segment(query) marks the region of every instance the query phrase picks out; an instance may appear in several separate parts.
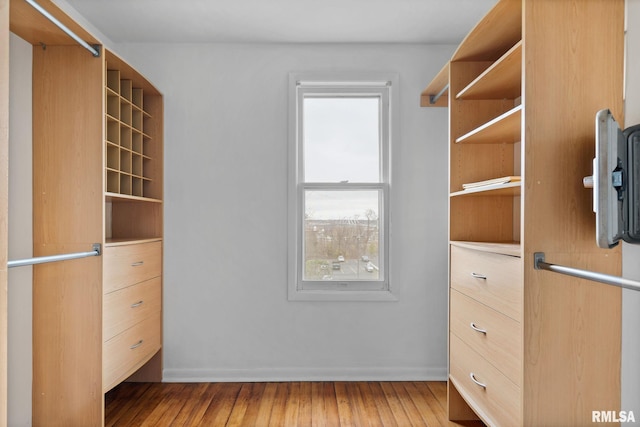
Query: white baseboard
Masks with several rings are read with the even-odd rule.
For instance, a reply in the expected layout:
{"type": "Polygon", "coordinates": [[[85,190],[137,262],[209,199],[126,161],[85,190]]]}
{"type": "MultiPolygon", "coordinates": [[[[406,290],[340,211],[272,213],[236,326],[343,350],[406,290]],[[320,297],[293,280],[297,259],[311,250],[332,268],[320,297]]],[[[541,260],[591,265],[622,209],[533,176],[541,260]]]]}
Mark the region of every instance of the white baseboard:
{"type": "Polygon", "coordinates": [[[163,382],[278,382],[301,381],[445,381],[447,377],[447,367],[437,368],[426,368],[422,367],[410,368],[399,368],[379,367],[363,368],[359,367],[353,368],[289,368],[276,367],[272,368],[200,369],[163,369],[163,382]]]}

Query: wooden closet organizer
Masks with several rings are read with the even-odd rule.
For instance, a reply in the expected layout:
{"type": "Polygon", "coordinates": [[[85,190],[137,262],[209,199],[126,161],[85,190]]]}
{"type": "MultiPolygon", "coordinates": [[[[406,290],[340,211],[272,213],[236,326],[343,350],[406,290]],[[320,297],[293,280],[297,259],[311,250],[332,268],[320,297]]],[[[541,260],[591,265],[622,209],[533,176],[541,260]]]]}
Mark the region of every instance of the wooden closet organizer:
{"type": "Polygon", "coordinates": [[[91,426],[104,425],[104,394],[123,380],[162,381],[162,280],[163,201],[163,95],[144,77],[114,53],[100,47],[101,43],[49,0],[38,1],[41,7],[101,53],[97,58],[54,25],[32,6],[23,0],[4,0],[1,9],[9,9],[10,31],[33,45],[33,249],[34,257],[90,250],[94,243],[100,243],[102,256],[33,266],[33,425],[91,426]]]}
{"type": "Polygon", "coordinates": [[[449,321],[449,383],[448,409],[450,420],[481,419],[489,425],[516,426],[582,426],[591,424],[592,410],[620,410],[621,289],[534,269],[534,252],[544,252],[559,263],[618,276],[621,272],[621,249],[603,250],[596,247],[591,192],[583,188],[582,178],[590,173],[594,155],[595,113],[609,107],[616,117],[623,117],[624,0],[590,0],[586,3],[567,0],[500,0],[467,36],[450,59],[421,95],[421,105],[449,107],[449,236],[450,240],[449,321]],[[505,182],[463,188],[463,184],[477,183],[505,177],[505,182]]]}

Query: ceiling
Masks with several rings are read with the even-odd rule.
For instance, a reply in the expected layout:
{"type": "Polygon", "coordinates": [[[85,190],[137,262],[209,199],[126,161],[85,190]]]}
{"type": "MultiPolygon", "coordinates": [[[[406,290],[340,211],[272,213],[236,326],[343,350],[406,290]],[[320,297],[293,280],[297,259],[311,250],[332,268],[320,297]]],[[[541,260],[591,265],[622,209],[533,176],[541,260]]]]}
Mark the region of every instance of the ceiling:
{"type": "Polygon", "coordinates": [[[458,44],[478,20],[489,10],[496,0],[65,0],[114,43],[201,43],[224,42],[269,43],[411,43],[458,44]]]}

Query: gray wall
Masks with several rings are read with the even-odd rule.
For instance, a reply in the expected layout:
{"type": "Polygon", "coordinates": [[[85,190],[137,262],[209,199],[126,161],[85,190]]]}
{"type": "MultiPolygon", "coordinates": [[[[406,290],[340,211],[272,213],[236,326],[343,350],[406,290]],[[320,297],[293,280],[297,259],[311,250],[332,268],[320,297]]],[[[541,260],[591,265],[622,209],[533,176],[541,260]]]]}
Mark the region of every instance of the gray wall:
{"type": "Polygon", "coordinates": [[[419,93],[452,52],[453,46],[389,45],[320,45],[226,44],[170,45],[120,45],[123,56],[135,59],[134,65],[161,89],[165,96],[165,295],[164,375],[166,380],[367,379],[444,379],[446,375],[447,252],[446,213],[446,110],[419,108],[419,93]],[[391,243],[393,268],[390,279],[399,289],[399,302],[287,302],[287,149],[288,73],[295,71],[348,71],[397,72],[400,79],[400,140],[393,142],[392,157],[391,243]]]}
{"type": "MultiPolygon", "coordinates": [[[[9,260],[32,257],[32,96],[32,46],[11,33],[10,44],[10,79],[9,192],[9,260]]],[[[8,342],[8,425],[12,427],[31,425],[32,333],[32,267],[10,268],[8,279],[8,342]]]]}
{"type": "MultiPolygon", "coordinates": [[[[640,292],[628,290],[623,290],[623,353],[621,382],[622,386],[622,410],[633,411],[636,421],[633,425],[640,425],[640,292]]],[[[640,60],[640,0],[627,0],[627,53],[626,78],[625,127],[640,124],[640,60]]],[[[640,280],[640,245],[633,245],[623,244],[623,276],[629,278],[640,280]]]]}

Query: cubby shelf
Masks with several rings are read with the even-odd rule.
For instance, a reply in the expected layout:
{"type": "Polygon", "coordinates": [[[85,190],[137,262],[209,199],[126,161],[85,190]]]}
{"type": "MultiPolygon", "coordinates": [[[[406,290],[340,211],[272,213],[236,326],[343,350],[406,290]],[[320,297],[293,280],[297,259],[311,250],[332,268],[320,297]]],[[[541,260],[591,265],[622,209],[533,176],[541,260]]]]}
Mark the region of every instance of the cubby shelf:
{"type": "Polygon", "coordinates": [[[145,107],[145,88],[137,86],[145,86],[138,76],[134,75],[128,69],[123,72],[117,67],[123,64],[118,60],[106,62],[106,74],[107,78],[105,83],[106,105],[106,170],[105,191],[110,194],[118,194],[139,198],[159,199],[158,186],[154,187],[150,185],[160,168],[152,146],[154,139],[152,132],[148,132],[147,128],[153,129],[154,116],[145,107]]]}

